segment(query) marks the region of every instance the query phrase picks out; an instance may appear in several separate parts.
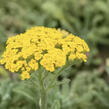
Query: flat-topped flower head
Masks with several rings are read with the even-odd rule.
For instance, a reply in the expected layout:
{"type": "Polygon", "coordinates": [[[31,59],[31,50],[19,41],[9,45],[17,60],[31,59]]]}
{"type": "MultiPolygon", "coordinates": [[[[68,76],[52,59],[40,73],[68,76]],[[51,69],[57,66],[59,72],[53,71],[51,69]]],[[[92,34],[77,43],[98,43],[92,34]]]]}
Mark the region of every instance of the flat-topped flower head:
{"type": "Polygon", "coordinates": [[[46,70],[52,72],[56,70],[58,68],[65,65],[67,61],[71,61],[70,60],[74,61],[75,59],[82,60],[86,63],[87,59],[86,52],[89,52],[89,50],[88,46],[85,41],[78,37],[63,30],[53,28],[41,27],[34,27],[29,30],[28,29],[25,33],[21,34],[11,37],[7,40],[7,43],[6,50],[2,56],[2,59],[0,60],[0,64],[4,64],[6,69],[7,69],[12,72],[21,72],[21,77],[24,81],[24,79],[29,79],[30,77],[30,72],[35,71],[39,69],[39,66],[43,66],[46,70]]]}

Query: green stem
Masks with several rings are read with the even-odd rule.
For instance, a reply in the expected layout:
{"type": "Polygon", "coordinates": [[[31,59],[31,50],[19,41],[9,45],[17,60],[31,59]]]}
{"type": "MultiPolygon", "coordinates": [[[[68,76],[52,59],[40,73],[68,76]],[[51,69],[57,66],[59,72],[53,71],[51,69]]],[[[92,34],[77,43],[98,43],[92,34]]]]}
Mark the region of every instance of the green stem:
{"type": "Polygon", "coordinates": [[[41,95],[41,104],[40,109],[47,109],[47,96],[46,92],[42,90],[41,95]]]}
{"type": "MultiPolygon", "coordinates": [[[[55,75],[53,79],[49,85],[47,86],[49,87],[45,87],[43,75],[44,72],[45,74],[45,70],[43,69],[40,70],[39,77],[40,87],[41,99],[41,103],[40,101],[41,105],[40,103],[40,109],[47,109],[47,95],[49,94],[47,94],[50,88],[56,80],[58,76],[59,76],[62,71],[67,69],[69,65],[73,65],[70,63],[62,67],[57,71],[56,70],[55,75]]],[[[48,73],[47,71],[46,73],[48,73]]]]}
{"type": "Polygon", "coordinates": [[[40,106],[40,109],[47,109],[47,93],[44,86],[44,80],[42,76],[43,71],[42,73],[41,71],[39,75],[40,87],[40,92],[41,96],[40,94],[41,98],[40,100],[41,100],[40,104],[41,102],[40,106]]]}

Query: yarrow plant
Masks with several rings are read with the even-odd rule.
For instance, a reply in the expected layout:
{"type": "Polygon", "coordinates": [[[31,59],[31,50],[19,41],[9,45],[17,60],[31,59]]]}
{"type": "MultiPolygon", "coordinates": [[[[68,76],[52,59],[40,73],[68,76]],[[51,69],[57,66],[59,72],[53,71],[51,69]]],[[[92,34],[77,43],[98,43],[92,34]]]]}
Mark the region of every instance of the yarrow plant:
{"type": "Polygon", "coordinates": [[[78,37],[64,30],[57,29],[53,28],[41,27],[34,27],[22,34],[14,36],[9,38],[7,42],[6,50],[2,56],[0,63],[4,65],[6,69],[12,72],[19,72],[22,80],[24,80],[31,79],[31,75],[36,72],[37,73],[37,77],[39,81],[40,87],[41,99],[40,108],[43,109],[47,109],[47,93],[50,88],[51,87],[52,87],[57,78],[64,70],[70,66],[75,63],[75,61],[81,62],[82,61],[86,62],[87,60],[87,58],[86,53],[89,52],[89,48],[85,41],[78,37]],[[49,74],[53,74],[52,80],[48,82],[44,80],[46,79],[49,74]]]}

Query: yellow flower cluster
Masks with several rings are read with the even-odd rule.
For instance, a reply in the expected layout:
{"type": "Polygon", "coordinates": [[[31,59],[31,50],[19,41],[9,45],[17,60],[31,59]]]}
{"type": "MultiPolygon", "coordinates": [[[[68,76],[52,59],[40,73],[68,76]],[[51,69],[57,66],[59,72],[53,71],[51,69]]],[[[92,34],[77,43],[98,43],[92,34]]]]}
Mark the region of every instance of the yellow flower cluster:
{"type": "Polygon", "coordinates": [[[38,70],[39,66],[39,64],[41,65],[47,70],[51,72],[52,72],[57,68],[62,66],[66,64],[66,61],[70,60],[74,60],[77,59],[82,60],[86,62],[87,59],[86,52],[89,52],[89,50],[88,46],[85,41],[76,36],[73,35],[63,30],[53,28],[41,27],[34,27],[29,30],[28,29],[25,33],[8,38],[6,50],[3,55],[1,61],[0,59],[0,64],[4,64],[6,69],[7,69],[12,72],[16,72],[20,71],[22,80],[30,78],[30,72],[38,70]]]}

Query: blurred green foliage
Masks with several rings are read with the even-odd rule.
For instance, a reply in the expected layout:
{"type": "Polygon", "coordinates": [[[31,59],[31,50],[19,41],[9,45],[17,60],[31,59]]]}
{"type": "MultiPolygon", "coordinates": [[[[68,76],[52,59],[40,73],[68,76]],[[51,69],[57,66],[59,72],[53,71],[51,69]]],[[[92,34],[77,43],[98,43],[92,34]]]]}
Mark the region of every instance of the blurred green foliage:
{"type": "MultiPolygon", "coordinates": [[[[67,70],[63,75],[59,77],[60,82],[63,77],[71,79],[70,85],[67,83],[63,85],[57,87],[49,94],[50,98],[48,99],[49,103],[49,108],[52,109],[109,109],[109,103],[108,105],[109,99],[109,50],[108,52],[109,44],[109,0],[27,0],[0,0],[0,58],[6,46],[5,43],[8,37],[12,36],[16,34],[21,33],[32,26],[36,26],[40,25],[65,29],[72,33],[81,37],[85,39],[88,43],[91,50],[88,61],[85,65],[72,66],[72,69],[67,70]]],[[[2,66],[0,66],[0,109],[39,109],[38,105],[39,101],[38,97],[39,95],[37,90],[35,90],[33,85],[27,87],[20,81],[12,78],[2,66]],[[9,79],[10,76],[12,80],[9,79]]]]}
{"type": "MultiPolygon", "coordinates": [[[[70,82],[70,86],[68,83],[66,83],[60,86],[56,86],[49,94],[48,101],[48,109],[109,109],[109,87],[105,81],[101,78],[100,77],[99,72],[95,70],[93,73],[89,71],[87,71],[79,72],[79,75],[75,76],[75,78],[70,82]]],[[[34,84],[28,84],[28,81],[24,82],[21,81],[11,80],[8,79],[0,82],[0,108],[3,109],[39,109],[39,105],[38,107],[39,101],[39,94],[38,89],[33,88],[35,87],[34,84]]]]}

